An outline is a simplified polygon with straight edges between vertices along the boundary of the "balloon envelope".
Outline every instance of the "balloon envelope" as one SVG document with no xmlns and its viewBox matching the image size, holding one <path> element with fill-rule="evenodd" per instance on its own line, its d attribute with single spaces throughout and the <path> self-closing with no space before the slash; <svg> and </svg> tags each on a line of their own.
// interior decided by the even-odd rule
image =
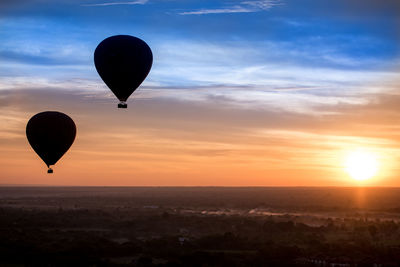
<svg viewBox="0 0 400 267">
<path fill-rule="evenodd" d="M 45 111 L 47 112 L 42 112 L 35 115 L 28 121 L 26 128 L 26 134 L 29 142 L 33 149 L 46 164 L 48 167 L 55 164 L 67 151 L 73 143 L 76 135 L 76 126 L 72 119 L 67 115 L 60 112 L 52 111 Z"/>
<path fill-rule="evenodd" d="M 127 35 L 119 35 L 115 36 L 112 36 L 102 41 L 97 47 L 94 54 L 94 61 L 96 69 L 102 79 L 120 101 L 124 102 L 137 89 L 147 76 L 151 68 L 153 60 L 153 56 L 150 48 L 142 39 Z"/>
</svg>

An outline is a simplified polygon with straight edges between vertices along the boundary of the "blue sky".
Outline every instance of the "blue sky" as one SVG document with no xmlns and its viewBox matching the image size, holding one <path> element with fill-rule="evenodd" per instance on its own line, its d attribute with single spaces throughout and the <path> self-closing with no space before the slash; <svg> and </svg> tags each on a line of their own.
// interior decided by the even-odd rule
<svg viewBox="0 0 400 267">
<path fill-rule="evenodd" d="M 247 140 L 259 135 L 286 140 L 270 144 L 263 139 L 257 149 L 274 147 L 279 142 L 279 149 L 291 149 L 286 141 L 296 136 L 300 143 L 313 138 L 320 147 L 301 151 L 305 154 L 328 159 L 325 163 L 310 163 L 309 169 L 318 169 L 332 158 L 331 154 L 322 155 L 321 147 L 329 143 L 328 150 L 355 143 L 380 147 L 383 157 L 397 158 L 400 147 L 395 123 L 400 119 L 396 104 L 400 101 L 399 88 L 400 47 L 399 42 L 400 2 L 396 0 L 299 0 L 221 1 L 139 0 L 135 1 L 115 0 L 4 0 L 0 4 L 0 118 L 9 122 L 0 127 L 0 142 L 8 143 L 10 138 L 24 138 L 24 123 L 34 113 L 47 109 L 63 108 L 83 123 L 87 121 L 117 123 L 111 116 L 101 110 L 107 102 L 112 108 L 116 101 L 97 74 L 93 62 L 93 52 L 99 42 L 112 35 L 127 34 L 139 37 L 150 45 L 154 56 L 153 68 L 145 82 L 132 96 L 132 108 L 127 112 L 136 112 L 147 118 L 135 124 L 144 136 L 158 138 L 166 134 L 172 143 L 190 135 L 193 142 L 214 147 L 219 151 L 227 146 L 235 147 L 236 137 Z M 97 128 L 113 135 L 101 126 L 90 128 L 85 124 L 80 134 L 86 142 Z M 295 168 L 300 165 L 298 157 L 287 155 L 282 160 Z M 224 136 L 227 143 L 216 136 L 198 135 L 205 128 Z M 9 147 L 13 152 L 23 148 Z M 94 109 L 103 117 L 95 117 Z M 276 162 L 270 158 L 263 158 L 267 162 Z M 93 146 L 82 150 L 96 150 Z M 365 122 L 365 115 L 372 120 Z M 389 149 L 382 144 L 391 144 Z"/>
<path fill-rule="evenodd" d="M 397 14 L 393 12 L 399 6 L 395 2 L 376 8 L 371 0 L 371 8 L 365 7 L 369 2 L 355 1 L 353 5 L 340 1 L 283 0 L 279 1 L 92 1 L 48 1 L 32 0 L 26 1 L 5 2 L 1 16 L 0 36 L 2 40 L 0 48 L 3 69 L 1 74 L 9 76 L 60 76 L 86 79 L 96 78 L 92 62 L 94 48 L 103 39 L 114 34 L 129 34 L 140 37 L 150 44 L 155 55 L 154 68 L 148 81 L 171 86 L 187 86 L 229 84 L 219 73 L 232 68 L 238 72 L 266 65 L 282 69 L 289 67 L 331 69 L 335 71 L 348 70 L 381 70 L 398 64 L 391 59 L 398 57 L 399 49 L 397 35 Z M 257 83 L 258 76 L 268 76 L 268 70 L 249 79 Z M 233 84 L 247 85 L 251 81 L 232 81 Z M 42 71 L 46 66 L 53 69 L 44 75 Z M 21 72 L 20 65 L 26 67 Z M 182 76 L 182 69 L 187 70 Z"/>
<path fill-rule="evenodd" d="M 267 91 L 292 91 L 289 98 L 296 102 L 299 93 L 337 97 L 356 91 L 369 92 L 374 89 L 359 86 L 370 82 L 398 75 L 393 71 L 399 66 L 398 23 L 398 4 L 394 1 L 387 1 L 385 5 L 373 0 L 332 1 L 288 0 L 234 1 L 82 1 L 75 0 L 71 1 L 19 0 L 21 1 L 4 1 L 0 21 L 0 58 L 3 63 L 0 67 L 0 75 L 3 79 L 3 89 L 17 85 L 39 87 L 69 83 L 68 88 L 80 90 L 80 86 L 95 85 L 91 89 L 106 90 L 93 67 L 93 51 L 99 42 L 110 35 L 129 34 L 142 38 L 151 46 L 154 56 L 153 69 L 143 85 L 152 88 L 200 88 L 206 95 L 213 94 L 241 99 L 253 97 L 267 101 L 271 98 Z M 185 97 L 185 91 L 178 94 L 167 94 L 172 97 Z M 194 97 L 202 98 L 199 92 Z"/>
</svg>

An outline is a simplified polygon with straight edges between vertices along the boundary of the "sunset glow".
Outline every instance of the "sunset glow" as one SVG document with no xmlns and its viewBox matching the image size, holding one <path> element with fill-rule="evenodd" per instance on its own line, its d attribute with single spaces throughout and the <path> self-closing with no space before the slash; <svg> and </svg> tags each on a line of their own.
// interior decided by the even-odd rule
<svg viewBox="0 0 400 267">
<path fill-rule="evenodd" d="M 357 0 L 320 1 L 300 0 L 238 1 L 169 1 L 32 0 L 28 1 L 0 1 L 0 73 L 0 184 L 151 186 L 350 186 L 362 181 L 369 186 L 400 186 L 399 172 L 400 148 L 400 88 L 399 1 Z M 99 43 L 107 37 L 120 34 L 136 36 L 148 43 L 153 55 L 153 64 L 149 74 L 139 88 L 128 99 L 128 110 L 117 109 L 117 99 L 99 76 L 94 65 L 94 52 Z M 26 124 L 33 115 L 44 111 L 59 111 L 71 117 L 77 126 L 77 136 L 70 150 L 55 164 L 52 176 L 46 173 L 46 166 L 29 145 L 25 133 Z M 361 148 L 371 148 L 372 152 L 356 152 Z"/>
</svg>

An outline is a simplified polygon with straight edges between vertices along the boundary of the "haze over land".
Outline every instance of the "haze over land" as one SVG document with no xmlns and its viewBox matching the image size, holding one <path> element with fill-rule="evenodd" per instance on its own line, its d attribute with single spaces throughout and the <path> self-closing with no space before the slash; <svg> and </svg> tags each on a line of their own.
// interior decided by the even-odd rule
<svg viewBox="0 0 400 267">
<path fill-rule="evenodd" d="M 320 266 L 324 264 L 341 264 L 346 267 L 355 266 L 397 266 L 400 261 L 400 189 L 386 188 L 248 188 L 210 187 L 201 188 L 189 187 L 152 188 L 148 187 L 1 187 L 0 195 L 0 265 L 25 266 L 219 266 Z"/>
</svg>

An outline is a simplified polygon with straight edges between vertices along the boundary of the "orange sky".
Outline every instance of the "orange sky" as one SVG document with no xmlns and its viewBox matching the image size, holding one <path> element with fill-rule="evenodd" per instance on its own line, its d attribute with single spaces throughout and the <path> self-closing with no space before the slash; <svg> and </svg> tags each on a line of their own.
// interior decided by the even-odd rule
<svg viewBox="0 0 400 267">
<path fill-rule="evenodd" d="M 399 44 L 400 0 L 346 0 L 324 1 L 314 0 L 208 1 L 91 1 L 87 6 L 80 0 L 31 0 L 27 1 L 0 1 L 0 184 L 153 186 L 400 186 L 400 48 Z M 153 66 L 143 85 L 129 98 L 127 110 L 116 109 L 118 102 L 98 76 L 93 63 L 93 52 L 101 40 L 115 34 L 135 35 L 146 41 L 152 49 L 154 58 Z M 33 115 L 48 110 L 60 111 L 70 116 L 77 126 L 77 136 L 74 144 L 54 168 L 54 174 L 48 175 L 46 166 L 29 146 L 25 134 L 26 123 Z M 363 183 L 354 181 L 345 171 L 344 164 L 347 154 L 358 149 L 371 150 L 379 159 L 379 171 L 375 177 Z"/>
<path fill-rule="evenodd" d="M 116 100 L 104 90 L 89 94 L 78 91 L 63 91 L 46 88 L 2 90 L 0 99 L 3 103 L 1 108 L 0 151 L 1 184 L 95 185 L 143 185 L 162 186 L 166 185 L 265 186 L 339 186 L 358 185 L 344 171 L 343 162 L 347 153 L 361 147 L 374 151 L 380 157 L 380 170 L 377 176 L 362 185 L 400 186 L 398 175 L 400 120 L 400 96 L 396 91 L 398 82 L 385 82 L 367 86 L 385 86 L 385 93 L 367 93 L 359 104 L 348 104 L 338 101 L 328 104 L 305 103 L 302 108 L 308 107 L 311 111 L 297 112 L 266 105 L 262 107 L 241 105 L 231 100 L 211 98 L 206 101 L 188 98 L 180 99 L 174 94 L 180 94 L 179 90 L 166 91 L 144 88 L 136 92 L 127 110 L 116 109 Z M 53 175 L 46 174 L 46 167 L 30 147 L 25 136 L 25 126 L 30 117 L 43 110 L 58 110 L 70 115 L 77 125 L 77 137 L 69 152 L 56 164 Z M 193 89 L 192 93 L 197 94 L 199 89 Z"/>
</svg>

